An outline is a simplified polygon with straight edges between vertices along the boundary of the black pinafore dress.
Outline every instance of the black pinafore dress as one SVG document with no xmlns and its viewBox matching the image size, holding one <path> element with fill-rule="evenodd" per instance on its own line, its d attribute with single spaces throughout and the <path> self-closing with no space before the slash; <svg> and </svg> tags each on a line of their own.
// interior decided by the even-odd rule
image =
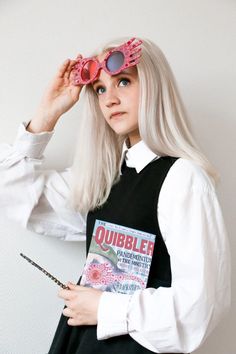
<svg viewBox="0 0 236 354">
<path fill-rule="evenodd" d="M 155 234 L 156 238 L 147 286 L 156 288 L 161 287 L 171 287 L 171 277 L 170 258 L 161 234 L 157 218 L 157 206 L 159 194 L 164 180 L 169 170 L 178 158 L 167 156 L 157 159 L 151 162 L 138 174 L 134 168 L 128 168 L 124 162 L 122 169 L 122 174 L 119 182 L 113 186 L 108 199 L 103 206 L 88 213 L 87 220 L 87 228 L 86 232 L 87 238 L 87 254 L 88 252 L 94 226 L 96 219 L 113 223 Z M 142 346 L 130 337 L 128 334 L 114 337 L 103 340 L 97 340 L 96 333 L 96 326 L 78 326 L 72 327 L 67 324 L 68 318 L 62 314 L 50 349 L 48 354 L 120 354 L 125 351 L 130 354 L 149 354 L 153 352 Z"/>
</svg>

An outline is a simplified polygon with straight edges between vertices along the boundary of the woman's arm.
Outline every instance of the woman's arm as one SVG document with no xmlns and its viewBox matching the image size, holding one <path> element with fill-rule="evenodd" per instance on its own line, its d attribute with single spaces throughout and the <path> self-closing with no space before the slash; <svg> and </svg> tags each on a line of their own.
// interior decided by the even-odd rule
<svg viewBox="0 0 236 354">
<path fill-rule="evenodd" d="M 21 124 L 14 145 L 4 144 L 0 145 L 0 206 L 1 214 L 21 223 L 21 225 L 42 234 L 56 236 L 65 239 L 85 239 L 85 218 L 69 209 L 67 205 L 67 201 L 69 193 L 69 187 L 70 169 L 60 173 L 53 171 L 42 171 L 40 168 L 43 161 L 43 153 L 54 131 L 53 130 L 57 122 L 63 114 L 71 108 L 78 100 L 82 86 L 74 86 L 72 82 L 73 78 L 72 68 L 76 61 L 67 59 L 59 68 L 55 76 L 49 84 L 43 96 L 34 116 L 30 122 Z"/>
<path fill-rule="evenodd" d="M 214 188 L 209 179 L 202 170 L 191 162 L 180 158 L 171 168 L 164 182 L 160 193 L 158 207 L 158 217 L 160 228 L 170 256 L 172 275 L 172 286 L 168 288 L 161 287 L 157 289 L 149 288 L 142 291 L 138 291 L 132 295 L 127 295 L 104 292 L 101 297 L 98 312 L 98 340 L 128 333 L 138 342 L 154 352 L 191 352 L 199 347 L 219 322 L 230 306 L 230 257 L 228 241 L 221 210 Z"/>
<path fill-rule="evenodd" d="M 0 144 L 0 210 L 1 214 L 14 221 L 18 222 L 23 226 L 40 234 L 58 237 L 67 240 L 83 240 L 85 237 L 85 218 L 69 209 L 67 205 L 67 201 L 69 193 L 70 170 L 68 169 L 62 172 L 52 171 L 42 171 L 41 166 L 44 159 L 43 154 L 45 149 L 53 134 L 53 131 L 44 133 L 34 134 L 27 132 L 25 127 L 28 123 L 22 123 L 19 128 L 16 140 L 13 145 L 5 144 Z"/>
</svg>

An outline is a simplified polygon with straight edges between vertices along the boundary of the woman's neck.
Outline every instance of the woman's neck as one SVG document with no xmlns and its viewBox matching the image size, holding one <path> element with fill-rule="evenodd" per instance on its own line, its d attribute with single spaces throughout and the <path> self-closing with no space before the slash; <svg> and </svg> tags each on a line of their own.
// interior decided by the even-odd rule
<svg viewBox="0 0 236 354">
<path fill-rule="evenodd" d="M 140 140 L 141 142 L 141 138 L 138 130 L 129 134 L 128 135 L 127 141 L 127 145 L 129 148 L 133 146 L 139 142 Z"/>
</svg>

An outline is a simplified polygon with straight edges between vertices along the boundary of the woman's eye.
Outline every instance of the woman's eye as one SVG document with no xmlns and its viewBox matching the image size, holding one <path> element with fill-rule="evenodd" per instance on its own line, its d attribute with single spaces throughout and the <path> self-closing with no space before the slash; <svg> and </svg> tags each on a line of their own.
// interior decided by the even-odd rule
<svg viewBox="0 0 236 354">
<path fill-rule="evenodd" d="M 128 85 L 130 82 L 130 80 L 125 78 L 121 78 L 118 83 L 118 86 L 123 86 L 123 87 Z M 94 89 L 97 95 L 101 95 L 102 94 L 106 91 L 105 87 L 101 86 L 98 86 L 98 87 Z"/>
<path fill-rule="evenodd" d="M 95 90 L 95 92 L 99 95 L 105 92 L 105 88 L 101 86 L 98 86 Z"/>
<path fill-rule="evenodd" d="M 119 84 L 123 84 L 120 86 L 127 86 L 130 82 L 130 80 L 128 79 L 122 78 L 119 82 Z"/>
</svg>

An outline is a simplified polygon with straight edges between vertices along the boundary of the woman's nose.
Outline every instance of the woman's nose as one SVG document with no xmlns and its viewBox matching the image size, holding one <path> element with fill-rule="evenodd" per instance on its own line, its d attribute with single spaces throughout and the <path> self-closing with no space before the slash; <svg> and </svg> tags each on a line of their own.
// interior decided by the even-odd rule
<svg viewBox="0 0 236 354">
<path fill-rule="evenodd" d="M 113 88 L 108 88 L 106 92 L 106 94 L 105 103 L 107 107 L 111 107 L 114 104 L 119 104 L 120 102 L 119 96 L 117 94 L 116 90 Z"/>
</svg>

